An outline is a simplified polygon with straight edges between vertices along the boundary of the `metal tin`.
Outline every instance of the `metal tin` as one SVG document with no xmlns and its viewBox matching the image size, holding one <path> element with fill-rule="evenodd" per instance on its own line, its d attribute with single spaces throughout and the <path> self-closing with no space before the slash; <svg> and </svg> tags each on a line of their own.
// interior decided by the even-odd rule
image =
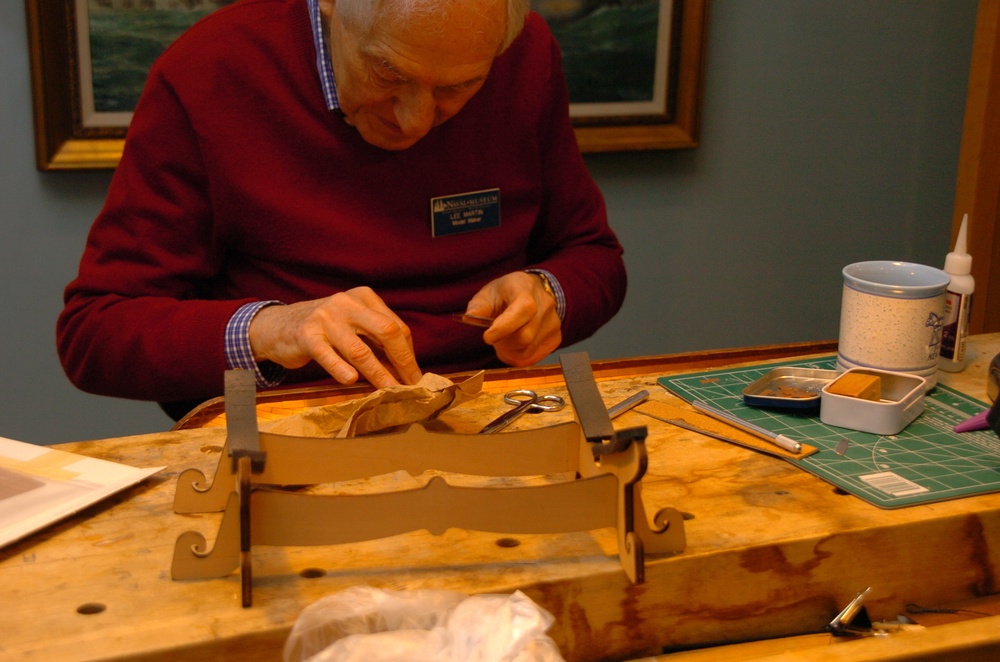
<svg viewBox="0 0 1000 662">
<path fill-rule="evenodd" d="M 828 370 L 784 367 L 773 369 L 743 389 L 743 398 L 746 405 L 787 409 L 808 409 L 820 406 L 822 388 L 841 374 L 835 370 Z"/>
<path fill-rule="evenodd" d="M 877 402 L 829 392 L 829 385 L 822 388 L 820 418 L 826 424 L 881 435 L 896 435 L 923 412 L 927 380 L 918 375 L 865 368 L 854 368 L 841 374 L 857 373 L 879 376 L 881 383 L 881 400 Z"/>
</svg>

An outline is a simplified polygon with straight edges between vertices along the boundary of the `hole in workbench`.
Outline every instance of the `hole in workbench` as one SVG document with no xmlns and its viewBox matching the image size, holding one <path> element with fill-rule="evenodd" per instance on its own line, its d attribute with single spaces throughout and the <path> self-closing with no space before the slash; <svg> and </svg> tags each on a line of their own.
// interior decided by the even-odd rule
<svg viewBox="0 0 1000 662">
<path fill-rule="evenodd" d="M 322 577 L 326 575 L 326 571 L 320 568 L 307 568 L 300 571 L 299 575 L 304 578 L 309 579 Z"/>
<path fill-rule="evenodd" d="M 695 519 L 695 516 L 691 513 L 686 512 L 682 512 L 681 515 L 683 520 L 691 520 Z"/>
<path fill-rule="evenodd" d="M 496 541 L 496 545 L 500 547 L 509 548 L 517 547 L 521 544 L 519 540 L 512 538 L 501 538 Z"/>
<path fill-rule="evenodd" d="M 208 454 L 211 453 L 218 453 L 222 451 L 223 447 L 216 445 L 211 445 L 207 446 L 204 446 L 200 449 L 202 453 Z"/>
<path fill-rule="evenodd" d="M 106 605 L 99 603 L 85 603 L 77 608 L 77 613 L 84 615 L 91 615 L 100 613 L 106 610 Z"/>
</svg>

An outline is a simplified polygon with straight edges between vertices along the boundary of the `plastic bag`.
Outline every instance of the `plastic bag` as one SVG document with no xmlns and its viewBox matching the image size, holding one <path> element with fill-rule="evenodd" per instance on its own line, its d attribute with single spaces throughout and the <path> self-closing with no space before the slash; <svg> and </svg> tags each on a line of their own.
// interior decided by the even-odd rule
<svg viewBox="0 0 1000 662">
<path fill-rule="evenodd" d="M 296 621 L 284 648 L 284 662 L 376 662 L 388 660 L 474 662 L 561 662 L 563 658 L 555 644 L 545 633 L 554 621 L 553 617 L 520 591 L 507 595 L 481 595 L 469 597 L 459 592 L 435 590 L 392 591 L 361 586 L 348 589 L 322 599 L 304 609 Z"/>
</svg>

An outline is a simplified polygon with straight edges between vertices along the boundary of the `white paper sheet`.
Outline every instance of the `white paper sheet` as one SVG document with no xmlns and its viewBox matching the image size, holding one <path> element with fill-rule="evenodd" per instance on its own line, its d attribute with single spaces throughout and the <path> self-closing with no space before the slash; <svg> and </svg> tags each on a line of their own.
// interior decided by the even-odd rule
<svg viewBox="0 0 1000 662">
<path fill-rule="evenodd" d="M 0 548 L 31 534 L 150 476 L 165 467 L 139 468 L 0 437 Z"/>
</svg>

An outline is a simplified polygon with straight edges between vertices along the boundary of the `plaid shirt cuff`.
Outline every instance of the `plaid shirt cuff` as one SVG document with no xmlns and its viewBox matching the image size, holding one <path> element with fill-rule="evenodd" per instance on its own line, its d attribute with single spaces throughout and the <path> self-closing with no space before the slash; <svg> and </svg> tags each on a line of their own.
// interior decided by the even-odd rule
<svg viewBox="0 0 1000 662">
<path fill-rule="evenodd" d="M 239 308 L 226 325 L 224 344 L 224 352 L 228 369 L 241 369 L 255 371 L 257 387 L 273 387 L 279 385 L 284 379 L 287 373 L 284 367 L 269 361 L 264 361 L 259 363 L 254 360 L 249 337 L 249 327 L 253 318 L 261 308 L 271 305 L 283 305 L 278 301 L 263 301 L 246 304 Z"/>
<path fill-rule="evenodd" d="M 560 320 L 564 320 L 566 312 L 566 301 L 565 294 L 560 284 L 551 272 L 543 269 L 527 269 L 527 273 L 536 273 L 543 274 L 548 280 L 552 287 L 556 302 L 556 311 Z"/>
</svg>

